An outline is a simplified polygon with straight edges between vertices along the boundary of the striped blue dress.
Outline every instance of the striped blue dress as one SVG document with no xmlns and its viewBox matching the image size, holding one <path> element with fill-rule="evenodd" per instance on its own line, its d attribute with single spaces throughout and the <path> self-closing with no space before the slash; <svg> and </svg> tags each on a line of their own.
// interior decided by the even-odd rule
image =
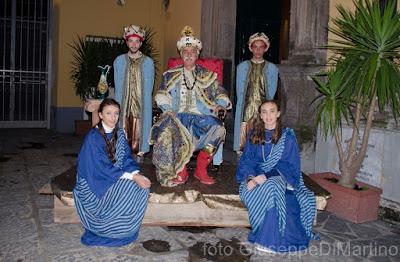
<svg viewBox="0 0 400 262">
<path fill-rule="evenodd" d="M 279 141 L 275 144 L 271 144 L 272 131 L 266 130 L 266 144 L 251 144 L 248 139 L 236 173 L 236 178 L 240 183 L 239 194 L 242 201 L 248 209 L 249 220 L 252 228 L 248 238 L 250 242 L 277 252 L 293 252 L 308 249 L 309 241 L 315 237 L 312 231 L 312 225 L 316 212 L 315 198 L 313 193 L 304 186 L 300 168 L 300 157 L 297 143 L 293 129 L 285 128 Z M 252 176 L 256 176 L 261 174 L 266 175 L 267 181 L 251 190 L 247 191 L 247 179 Z"/>
<path fill-rule="evenodd" d="M 124 172 L 130 173 L 139 169 L 137 163 L 132 159 L 130 150 L 122 130 L 118 130 L 118 138 L 116 146 L 116 163 L 113 164 L 108 157 L 105 142 L 99 131 L 94 127 L 86 137 L 79 153 L 78 160 L 78 167 L 77 182 L 73 191 L 75 205 L 82 224 L 85 230 L 80 242 L 86 245 L 105 246 L 120 246 L 128 244 L 136 240 L 147 205 L 149 190 L 140 188 L 134 181 L 121 178 Z M 111 133 L 106 136 L 111 140 Z"/>
</svg>

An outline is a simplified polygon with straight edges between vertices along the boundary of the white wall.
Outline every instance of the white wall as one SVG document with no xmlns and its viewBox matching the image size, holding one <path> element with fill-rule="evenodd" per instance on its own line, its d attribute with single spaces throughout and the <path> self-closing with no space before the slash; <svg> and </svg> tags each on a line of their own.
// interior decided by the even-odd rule
<svg viewBox="0 0 400 262">
<path fill-rule="evenodd" d="M 363 165 L 358 175 L 357 180 L 382 188 L 383 192 L 381 197 L 395 202 L 400 203 L 400 130 L 392 129 L 391 130 L 375 128 L 371 130 L 369 143 L 366 157 L 364 160 Z M 328 137 L 327 142 L 323 139 L 319 131 L 317 137 L 315 164 L 315 172 L 324 172 L 328 171 L 332 172 L 339 173 L 338 164 L 338 158 L 336 146 L 334 139 Z M 342 137 L 347 139 L 351 136 L 351 131 L 349 127 L 344 127 Z"/>
</svg>

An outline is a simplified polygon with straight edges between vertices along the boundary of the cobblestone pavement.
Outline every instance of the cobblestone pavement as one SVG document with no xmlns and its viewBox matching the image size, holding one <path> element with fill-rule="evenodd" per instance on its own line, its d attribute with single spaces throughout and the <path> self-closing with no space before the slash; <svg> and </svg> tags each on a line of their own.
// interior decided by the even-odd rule
<svg viewBox="0 0 400 262">
<path fill-rule="evenodd" d="M 182 227 L 142 227 L 139 238 L 136 242 L 121 248 L 84 247 L 79 240 L 83 228 L 77 224 L 57 224 L 53 222 L 53 197 L 48 195 L 39 195 L 37 190 L 53 177 L 63 172 L 75 163 L 82 138 L 72 135 L 59 134 L 48 130 L 40 129 L 0 129 L 0 261 L 280 261 L 284 260 L 293 261 L 400 261 L 400 227 L 379 220 L 362 224 L 353 224 L 338 218 L 334 215 L 327 212 L 318 213 L 318 222 L 314 230 L 320 234 L 321 241 L 313 241 L 307 252 L 281 255 L 261 254 L 246 248 L 246 239 L 249 229 L 245 228 L 204 228 Z"/>
</svg>

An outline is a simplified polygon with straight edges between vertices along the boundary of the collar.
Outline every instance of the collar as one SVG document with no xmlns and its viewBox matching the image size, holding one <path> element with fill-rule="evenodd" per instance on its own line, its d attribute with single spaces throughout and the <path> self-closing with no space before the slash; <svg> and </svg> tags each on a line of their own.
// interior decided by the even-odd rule
<svg viewBox="0 0 400 262">
<path fill-rule="evenodd" d="M 256 64 L 260 64 L 265 62 L 265 59 L 263 59 L 259 61 L 252 59 L 251 58 L 251 62 L 255 63 Z"/>
<path fill-rule="evenodd" d="M 131 56 L 129 52 L 127 54 L 129 55 L 127 56 L 133 59 L 137 59 L 143 56 L 142 52 L 140 50 L 139 52 L 138 50 L 137 55 L 136 57 Z"/>
<path fill-rule="evenodd" d="M 102 124 L 105 131 L 105 133 L 109 133 L 113 132 L 113 131 L 115 127 L 114 128 L 107 126 L 103 121 Z"/>
<path fill-rule="evenodd" d="M 187 69 L 183 66 L 184 73 L 185 72 L 193 72 L 195 70 L 196 66 L 195 64 L 191 69 Z"/>
</svg>

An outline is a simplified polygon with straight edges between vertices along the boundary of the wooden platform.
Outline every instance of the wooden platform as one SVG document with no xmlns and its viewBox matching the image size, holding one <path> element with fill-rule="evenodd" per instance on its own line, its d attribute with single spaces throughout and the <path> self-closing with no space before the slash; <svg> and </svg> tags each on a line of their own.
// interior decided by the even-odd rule
<svg viewBox="0 0 400 262">
<path fill-rule="evenodd" d="M 184 185 L 173 188 L 168 188 L 162 187 L 156 182 L 154 167 L 150 164 L 142 165 L 142 170 L 150 179 L 152 183 L 150 200 L 143 221 L 143 225 L 159 226 L 205 226 L 228 227 L 248 227 L 249 225 L 247 210 L 240 207 L 241 204 L 237 197 L 234 201 L 238 208 L 227 208 L 218 206 L 215 208 L 211 208 L 205 203 L 208 201 L 200 201 L 181 203 L 156 203 L 152 200 L 158 196 L 167 196 L 171 194 L 183 194 L 188 191 L 200 192 L 200 195 L 222 197 L 238 195 L 238 187 L 234 175 L 236 166 L 222 166 L 217 172 L 213 174 L 217 181 L 216 185 L 208 186 L 202 184 L 191 176 L 187 183 Z M 73 167 L 51 181 L 51 185 L 54 195 L 54 221 L 57 223 L 80 223 L 79 218 L 73 205 L 73 201 L 71 192 L 74 186 L 76 177 L 76 169 Z M 317 185 L 305 175 L 304 180 L 309 189 L 315 192 L 317 199 L 317 209 L 322 210 L 325 208 L 327 198 L 329 197 L 329 193 Z"/>
<path fill-rule="evenodd" d="M 205 226 L 228 227 L 248 227 L 249 225 L 247 213 L 246 211 L 225 210 L 208 208 L 203 201 L 199 201 L 189 204 L 165 204 L 149 203 L 145 215 L 143 222 L 143 225 L 152 226 Z M 68 206 L 63 203 L 56 197 L 54 197 L 54 222 L 59 223 L 80 223 L 76 210 L 74 206 Z"/>
</svg>

